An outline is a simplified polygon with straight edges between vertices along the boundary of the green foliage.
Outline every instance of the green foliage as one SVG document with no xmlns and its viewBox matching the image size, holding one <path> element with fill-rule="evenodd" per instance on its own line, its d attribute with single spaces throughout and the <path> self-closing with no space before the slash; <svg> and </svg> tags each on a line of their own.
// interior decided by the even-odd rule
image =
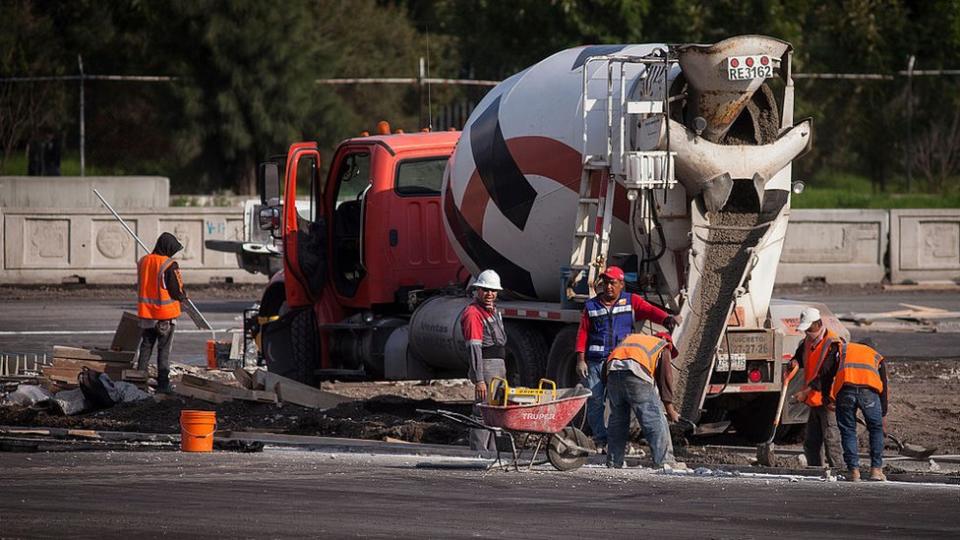
<svg viewBox="0 0 960 540">
<path fill-rule="evenodd" d="M 415 77 L 420 57 L 427 58 L 431 76 L 502 79 L 562 49 L 586 44 L 662 42 L 713 42 L 737 34 L 767 34 L 794 44 L 796 72 L 895 73 L 906 68 L 908 56 L 916 55 L 916 69 L 960 68 L 960 3 L 956 0 L 528 0 L 292 0 L 279 4 L 253 0 L 46 0 L 8 0 L 0 3 L 0 76 L 74 74 L 81 54 L 86 73 L 159 74 L 178 76 L 176 83 L 86 82 L 87 171 L 171 176 L 175 192 L 252 191 L 254 164 L 300 140 L 317 140 L 326 159 L 339 141 L 386 120 L 410 132 L 427 124 L 429 115 L 448 103 L 476 103 L 487 89 L 435 85 L 427 91 L 418 85 L 317 85 L 314 80 L 331 77 Z M 815 147 L 795 167 L 796 176 L 816 179 L 797 204 L 898 204 L 907 199 L 875 195 L 904 189 L 908 151 L 907 112 L 911 108 L 913 145 L 942 146 L 960 103 L 960 80 L 956 77 L 914 77 L 908 93 L 906 77 L 888 81 L 797 80 L 796 118 L 815 117 Z M 27 142 L 53 131 L 74 151 L 79 139 L 77 82 L 0 85 L 0 172 L 19 170 Z M 925 168 L 911 159 L 912 187 L 945 195 L 924 205 L 953 200 L 958 172 L 949 171 L 951 153 L 927 157 Z M 820 185 L 818 171 L 846 171 L 871 180 L 862 185 Z M 72 171 L 72 160 L 65 158 L 62 171 Z"/>
</svg>

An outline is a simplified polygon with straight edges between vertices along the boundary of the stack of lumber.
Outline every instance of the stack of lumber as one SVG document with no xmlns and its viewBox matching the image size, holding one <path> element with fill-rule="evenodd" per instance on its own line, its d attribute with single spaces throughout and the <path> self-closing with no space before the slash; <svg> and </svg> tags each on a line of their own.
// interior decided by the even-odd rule
<svg viewBox="0 0 960 540">
<path fill-rule="evenodd" d="M 261 369 L 251 373 L 241 368 L 233 370 L 236 385 L 228 384 L 192 375 L 184 375 L 174 389 L 177 394 L 214 403 L 221 403 L 237 400 L 253 401 L 268 403 L 289 403 L 315 409 L 324 409 L 333 407 L 351 399 L 315 388 Z"/>
<path fill-rule="evenodd" d="M 59 346 L 54 346 L 52 365 L 43 367 L 42 375 L 54 382 L 66 385 L 75 385 L 79 374 L 84 367 L 105 373 L 113 380 L 122 380 L 124 370 L 130 369 L 134 356 L 134 352 L 127 352 Z"/>
</svg>

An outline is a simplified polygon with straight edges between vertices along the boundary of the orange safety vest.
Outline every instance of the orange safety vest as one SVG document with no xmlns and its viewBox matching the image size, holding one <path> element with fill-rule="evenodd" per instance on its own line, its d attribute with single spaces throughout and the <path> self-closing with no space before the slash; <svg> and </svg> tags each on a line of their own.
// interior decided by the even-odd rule
<svg viewBox="0 0 960 540">
<path fill-rule="evenodd" d="M 666 340 L 645 334 L 629 334 L 611 353 L 607 359 L 607 363 L 617 360 L 631 360 L 637 362 L 648 375 L 653 379 L 662 350 L 669 344 Z"/>
<path fill-rule="evenodd" d="M 877 351 L 865 345 L 855 343 L 845 344 L 841 345 L 840 357 L 836 375 L 830 393 L 831 398 L 835 399 L 837 394 L 842 387 L 847 384 L 872 388 L 878 393 L 883 393 L 883 382 L 878 369 L 883 358 Z"/>
<path fill-rule="evenodd" d="M 176 319 L 181 313 L 180 302 L 171 298 L 167 289 L 164 277 L 164 273 L 174 261 L 168 257 L 156 254 L 149 254 L 140 259 L 138 266 L 138 316 L 143 319 L 160 320 Z"/>
<path fill-rule="evenodd" d="M 841 341 L 840 338 L 832 331 L 826 328 L 824 336 L 817 345 L 810 347 L 807 342 L 806 337 L 804 339 L 804 380 L 807 387 L 819 376 L 823 363 L 832 343 Z M 805 400 L 806 404 L 811 407 L 824 406 L 822 391 L 811 390 Z"/>
</svg>

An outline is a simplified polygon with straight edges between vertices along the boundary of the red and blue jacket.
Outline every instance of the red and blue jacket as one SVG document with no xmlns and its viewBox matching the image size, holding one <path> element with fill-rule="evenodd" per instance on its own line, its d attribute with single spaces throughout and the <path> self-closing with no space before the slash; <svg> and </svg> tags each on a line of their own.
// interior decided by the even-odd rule
<svg viewBox="0 0 960 540">
<path fill-rule="evenodd" d="M 605 305 L 599 295 L 589 300 L 585 304 L 577 336 L 576 352 L 584 352 L 588 362 L 605 362 L 610 353 L 615 349 L 626 336 L 633 333 L 633 321 L 651 320 L 661 325 L 669 315 L 662 310 L 650 304 L 639 296 L 631 293 L 623 292 L 617 300 L 610 306 Z"/>
</svg>

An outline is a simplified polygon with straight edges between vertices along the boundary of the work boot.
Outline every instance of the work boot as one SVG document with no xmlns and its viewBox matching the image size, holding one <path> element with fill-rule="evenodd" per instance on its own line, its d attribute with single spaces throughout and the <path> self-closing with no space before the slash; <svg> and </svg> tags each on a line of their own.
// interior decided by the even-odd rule
<svg viewBox="0 0 960 540">
<path fill-rule="evenodd" d="M 861 480 L 860 469 L 853 469 L 848 472 L 848 482 L 860 482 Z"/>
<path fill-rule="evenodd" d="M 869 480 L 872 481 L 882 482 L 887 480 L 881 468 L 877 467 L 871 467 L 870 471 Z"/>
</svg>

